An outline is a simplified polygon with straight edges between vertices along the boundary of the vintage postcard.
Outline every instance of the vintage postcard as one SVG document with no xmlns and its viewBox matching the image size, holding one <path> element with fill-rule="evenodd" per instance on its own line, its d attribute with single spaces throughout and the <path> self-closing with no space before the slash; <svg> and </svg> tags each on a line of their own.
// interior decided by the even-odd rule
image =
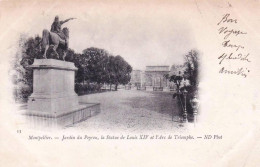
<svg viewBox="0 0 260 167">
<path fill-rule="evenodd" d="M 1 58 L 0 115 L 0 166 L 29 167 L 71 166 L 116 167 L 227 167 L 260 167 L 260 102 L 260 66 L 260 0 L 243 1 L 239 0 L 182 0 L 103 0 L 99 1 L 89 0 L 38 0 L 0 0 L 0 54 Z"/>
</svg>

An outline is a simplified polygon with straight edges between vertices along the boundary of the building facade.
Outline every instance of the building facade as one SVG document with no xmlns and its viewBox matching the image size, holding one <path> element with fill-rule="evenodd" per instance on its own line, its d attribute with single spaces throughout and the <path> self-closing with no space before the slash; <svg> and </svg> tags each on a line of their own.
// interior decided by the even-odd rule
<svg viewBox="0 0 260 167">
<path fill-rule="evenodd" d="M 139 70 L 132 70 L 131 74 L 131 78 L 130 83 L 132 86 L 136 86 L 136 87 L 141 85 L 141 72 L 143 71 Z"/>
<path fill-rule="evenodd" d="M 167 74 L 169 77 L 171 71 L 170 70 L 170 66 L 165 66 L 167 65 L 163 66 L 146 66 L 146 67 L 145 71 L 137 70 L 133 70 L 131 74 L 131 79 L 130 83 L 131 85 L 131 89 L 134 89 L 135 87 L 140 90 L 145 90 L 143 89 L 150 90 L 166 90 L 170 89 L 174 87 L 174 83 L 171 83 L 167 77 Z"/>
<path fill-rule="evenodd" d="M 167 78 L 166 77 L 167 74 L 169 74 L 169 66 L 146 66 L 145 75 L 145 86 L 148 87 L 168 87 L 169 82 Z"/>
</svg>

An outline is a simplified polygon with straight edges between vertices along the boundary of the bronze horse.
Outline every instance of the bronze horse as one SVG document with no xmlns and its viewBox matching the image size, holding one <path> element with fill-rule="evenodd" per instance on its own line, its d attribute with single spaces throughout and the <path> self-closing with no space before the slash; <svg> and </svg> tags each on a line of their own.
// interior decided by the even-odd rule
<svg viewBox="0 0 260 167">
<path fill-rule="evenodd" d="M 53 46 L 53 50 L 58 56 L 59 54 L 57 52 L 57 48 L 60 46 L 64 52 L 63 57 L 64 62 L 65 60 L 65 59 L 69 45 L 69 29 L 65 27 L 65 28 L 62 29 L 63 34 L 65 35 L 65 39 L 63 39 L 57 34 L 53 32 L 47 31 L 49 30 L 44 29 L 42 35 L 42 48 L 44 49 L 44 53 L 43 56 L 46 60 L 47 57 L 46 56 L 47 51 L 50 46 Z"/>
</svg>

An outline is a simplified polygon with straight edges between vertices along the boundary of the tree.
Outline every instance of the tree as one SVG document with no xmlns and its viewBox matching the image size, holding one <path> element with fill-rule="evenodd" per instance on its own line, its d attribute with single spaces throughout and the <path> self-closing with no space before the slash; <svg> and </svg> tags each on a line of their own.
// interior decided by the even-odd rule
<svg viewBox="0 0 260 167">
<path fill-rule="evenodd" d="M 41 47 L 42 38 L 38 36 L 32 37 L 28 37 L 24 35 L 21 35 L 19 39 L 19 47 L 14 60 L 13 64 L 13 68 L 15 72 L 13 76 L 13 81 L 16 86 L 16 92 L 15 90 L 16 95 L 16 99 L 26 100 L 33 90 L 33 71 L 29 66 L 33 64 L 35 58 L 36 59 L 41 59 L 43 54 L 43 50 Z M 67 55 L 66 60 L 72 62 L 74 61 L 74 56 L 75 54 L 73 50 L 69 49 L 67 53 Z M 47 57 L 52 57 L 52 52 L 48 53 L 47 52 Z M 58 53 L 60 52 L 58 49 Z M 64 53 L 59 53 L 62 54 Z"/>
<path fill-rule="evenodd" d="M 192 50 L 188 52 L 188 54 L 184 56 L 185 61 L 183 66 L 184 68 L 184 72 L 181 76 L 180 73 L 180 71 L 178 76 L 177 66 L 173 65 L 172 68 L 174 72 L 175 70 L 175 74 L 170 76 L 170 81 L 175 83 L 176 84 L 178 93 L 173 95 L 175 98 L 178 94 L 178 104 L 180 105 L 184 104 L 182 102 L 186 99 L 187 104 L 186 102 L 187 111 L 190 115 L 191 114 L 193 113 L 193 109 L 190 101 L 193 99 L 198 90 L 198 86 L 199 80 L 198 82 L 199 72 L 199 55 L 197 51 L 193 50 Z M 187 85 L 183 84 L 185 86 L 181 87 L 180 87 L 184 81 L 184 79 L 188 79 L 188 80 L 190 84 Z M 181 93 L 184 89 L 188 92 L 185 99 L 184 97 L 185 96 Z"/>
<path fill-rule="evenodd" d="M 131 78 L 132 67 L 120 56 L 119 55 L 113 58 L 110 58 L 110 63 L 109 63 L 111 71 L 110 74 L 110 83 L 115 84 L 115 90 L 117 90 L 118 85 L 121 84 L 125 85 L 125 84 L 129 83 L 129 82 Z"/>
<path fill-rule="evenodd" d="M 88 81 L 99 83 L 97 84 L 102 84 L 107 82 L 108 75 L 107 71 L 108 57 L 108 52 L 103 49 L 101 49 L 92 47 L 87 49 L 86 48 L 83 52 L 83 54 L 85 61 L 85 71 L 89 72 L 88 73 L 86 78 L 87 78 Z"/>
<path fill-rule="evenodd" d="M 187 78 L 189 79 L 192 86 L 198 86 L 198 76 L 199 70 L 198 72 L 199 65 L 198 52 L 194 50 L 191 50 L 185 57 L 185 62 L 186 60 L 185 64 L 187 67 L 185 71 L 185 74 L 187 74 Z"/>
<path fill-rule="evenodd" d="M 118 84 L 127 84 L 130 80 L 130 74 L 133 68 L 120 56 L 114 56 L 108 53 L 106 50 L 93 47 L 84 50 L 82 54 L 75 53 L 73 49 L 68 49 L 66 58 L 66 61 L 73 62 L 78 69 L 76 73 L 75 85 L 76 91 L 81 90 L 85 91 L 86 90 L 99 90 L 102 84 L 106 83 L 111 84 L 116 84 L 116 90 Z M 19 49 L 16 54 L 15 59 L 13 63 L 13 81 L 16 86 L 16 97 L 20 97 L 25 100 L 32 93 L 33 89 L 33 70 L 27 66 L 33 65 L 34 59 L 38 59 L 42 58 L 43 52 L 41 47 L 41 43 L 42 39 L 38 36 L 34 37 L 21 36 L 19 42 Z M 56 58 L 57 55 L 53 55 L 50 49 L 47 53 L 47 58 Z M 62 50 L 57 49 L 58 55 L 63 55 Z"/>
<path fill-rule="evenodd" d="M 180 85 L 183 78 L 182 76 L 174 75 L 170 76 L 170 77 L 169 81 L 172 82 L 174 82 L 177 88 L 177 92 L 179 92 L 180 88 Z"/>
<path fill-rule="evenodd" d="M 76 83 L 80 83 L 84 84 L 84 83 L 87 79 L 88 76 L 87 73 L 88 58 L 87 55 L 83 54 L 75 54 L 73 60 L 75 65 L 78 69 L 76 73 Z"/>
<path fill-rule="evenodd" d="M 111 55 L 108 57 L 107 69 L 106 67 L 107 71 L 107 80 L 106 84 L 107 82 L 110 86 L 110 91 L 111 89 L 111 85 L 114 84 L 115 77 L 114 62 L 115 57 Z"/>
<path fill-rule="evenodd" d="M 35 58 L 39 58 L 39 55 L 41 55 L 41 49 L 40 45 L 41 39 L 39 36 L 29 38 L 25 35 L 21 35 L 19 39 L 19 47 L 14 59 L 13 64 L 13 71 L 14 69 L 13 78 L 13 83 L 14 83 L 16 87 L 15 94 L 16 100 L 22 100 L 22 101 L 26 100 L 33 90 L 33 74 L 32 69 L 27 66 L 34 64 L 33 63 Z"/>
<path fill-rule="evenodd" d="M 90 82 L 99 84 L 103 84 L 105 83 L 110 85 L 110 89 L 112 84 L 115 84 L 116 89 L 116 91 L 119 84 L 127 84 L 130 80 L 131 76 L 130 75 L 132 68 L 121 56 L 114 56 L 108 53 L 106 50 L 92 47 L 84 50 L 83 51 L 83 57 L 84 61 L 81 61 L 81 65 L 83 63 L 84 68 L 87 73 L 85 77 L 84 78 Z"/>
</svg>

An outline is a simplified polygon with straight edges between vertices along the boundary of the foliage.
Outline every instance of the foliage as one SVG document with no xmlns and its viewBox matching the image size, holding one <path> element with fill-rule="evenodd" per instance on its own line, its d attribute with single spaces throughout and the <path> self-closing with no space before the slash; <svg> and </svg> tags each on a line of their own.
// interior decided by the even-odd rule
<svg viewBox="0 0 260 167">
<path fill-rule="evenodd" d="M 103 49 L 102 49 L 91 47 L 92 48 L 85 49 L 83 52 L 83 54 L 84 64 L 82 64 L 85 71 L 85 80 L 98 83 L 99 84 L 103 83 L 107 83 L 108 75 L 107 69 L 108 67 L 108 56 L 109 56 L 108 52 Z"/>
<path fill-rule="evenodd" d="M 174 75 L 173 75 L 169 77 L 170 79 L 169 80 L 170 82 L 174 82 L 177 88 L 178 91 L 180 89 L 180 85 L 183 78 L 182 76 Z"/>
<path fill-rule="evenodd" d="M 188 79 L 189 79 L 192 86 L 198 86 L 198 75 L 199 71 L 198 67 L 199 65 L 198 52 L 194 50 L 191 50 L 185 57 L 186 62 L 185 63 L 185 64 L 187 67 L 185 71 L 186 74 Z"/>
<path fill-rule="evenodd" d="M 82 54 L 76 53 L 72 49 L 68 49 L 66 58 L 65 59 L 66 61 L 73 62 L 78 69 L 76 73 L 75 84 L 75 91 L 78 93 L 86 93 L 98 91 L 100 90 L 103 84 L 115 84 L 117 89 L 117 84 L 127 84 L 130 80 L 130 74 L 133 68 L 120 56 L 114 56 L 108 53 L 106 50 L 93 47 L 84 50 Z M 15 59 L 13 64 L 13 68 L 15 72 L 13 76 L 13 81 L 16 86 L 15 93 L 16 99 L 26 100 L 33 90 L 33 76 L 32 69 L 27 66 L 33 64 L 34 59 L 38 59 L 42 58 L 43 53 L 43 49 L 41 47 L 41 41 L 42 39 L 38 36 L 29 38 L 25 36 L 21 36 L 19 42 L 19 49 L 16 54 Z M 47 52 L 47 58 L 62 59 L 62 50 L 58 49 L 57 51 L 60 56 L 55 55 L 50 51 Z"/>
<path fill-rule="evenodd" d="M 184 68 L 185 66 L 184 74 L 180 75 L 171 75 L 169 80 L 170 82 L 174 82 L 177 88 L 177 92 L 178 93 L 174 94 L 174 97 L 178 96 L 179 103 L 180 105 L 182 104 L 183 106 L 185 100 L 183 92 L 185 90 L 187 91 L 186 100 L 187 104 L 186 102 L 187 112 L 190 114 L 194 113 L 191 105 L 190 100 L 193 99 L 198 90 L 198 86 L 199 80 L 198 82 L 199 72 L 199 65 L 198 52 L 194 50 L 191 50 L 186 56 L 185 54 L 185 59 Z M 183 87 L 182 82 L 185 80 L 183 79 L 187 79 L 188 80 L 190 84 L 188 85 L 184 85 Z"/>
<path fill-rule="evenodd" d="M 16 86 L 15 90 L 15 94 L 16 100 L 21 101 L 22 101 L 26 100 L 28 96 L 32 93 L 33 89 L 33 74 L 32 69 L 28 68 L 29 65 L 33 64 L 35 58 L 38 58 L 41 52 L 40 44 L 41 38 L 37 36 L 34 38 L 26 38 L 26 36 L 21 36 L 19 40 L 19 47 L 18 51 L 15 56 L 15 59 L 13 64 L 13 68 L 15 72 L 13 76 L 13 81 Z"/>
<path fill-rule="evenodd" d="M 117 91 L 117 87 L 120 83 L 121 84 L 125 85 L 126 84 L 130 81 L 131 77 L 132 68 L 122 57 L 118 55 L 118 56 L 109 59 L 109 68 L 110 66 L 109 75 L 109 84 L 115 84 L 115 88 Z"/>
<path fill-rule="evenodd" d="M 102 85 L 100 84 L 94 83 L 90 83 L 88 82 L 83 84 L 81 83 L 75 83 L 75 91 L 78 95 L 82 95 L 91 93 L 100 92 Z"/>
<path fill-rule="evenodd" d="M 82 55 L 77 57 L 75 61 L 74 61 L 76 65 L 79 69 L 77 76 L 77 81 L 82 82 L 86 81 L 87 82 L 94 82 L 98 84 L 108 84 L 110 85 L 115 84 L 117 89 L 118 84 L 127 84 L 130 80 L 131 76 L 130 75 L 132 68 L 121 56 L 113 56 L 103 49 L 96 48 L 92 47 L 84 50 Z"/>
</svg>

